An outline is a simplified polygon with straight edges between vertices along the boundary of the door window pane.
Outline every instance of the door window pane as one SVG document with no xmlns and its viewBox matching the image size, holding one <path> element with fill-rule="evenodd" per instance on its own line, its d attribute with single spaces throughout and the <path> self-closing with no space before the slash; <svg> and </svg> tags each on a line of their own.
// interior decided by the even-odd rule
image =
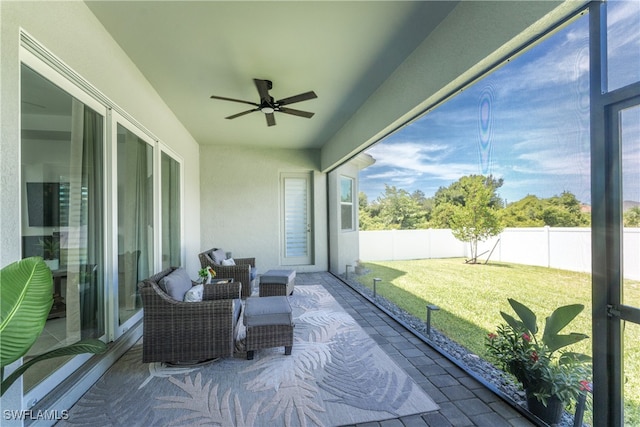
<svg viewBox="0 0 640 427">
<path fill-rule="evenodd" d="M 622 175 L 623 223 L 623 276 L 622 303 L 635 308 L 640 308 L 640 105 L 622 110 L 619 115 L 621 146 Z M 623 389 L 625 425 L 640 425 L 640 382 L 637 377 L 640 370 L 640 351 L 638 345 L 640 341 L 640 325 L 627 321 L 622 321 L 624 349 L 623 356 Z"/>
<path fill-rule="evenodd" d="M 305 178 L 286 178 L 284 182 L 285 202 L 285 257 L 303 257 L 307 255 L 307 182 Z"/>
<path fill-rule="evenodd" d="M 181 232 L 180 228 L 181 214 L 180 170 L 180 163 L 163 152 L 161 156 L 161 173 L 162 177 L 161 184 L 162 206 L 162 268 L 165 269 L 171 266 L 181 266 Z"/>
<path fill-rule="evenodd" d="M 640 281 L 640 105 L 620 111 L 619 117 L 620 123 L 620 132 L 622 156 L 622 175 L 623 223 L 624 227 L 623 240 L 623 269 L 624 279 L 622 299 L 624 304 L 633 306 L 640 307 L 639 292 L 638 288 Z"/>
<path fill-rule="evenodd" d="M 135 314 L 141 307 L 141 301 L 136 284 L 142 279 L 150 276 L 153 272 L 154 243 L 153 234 L 154 217 L 153 212 L 153 148 L 142 139 L 118 123 L 117 131 L 118 209 L 118 290 L 119 324 L 121 325 Z"/>
<path fill-rule="evenodd" d="M 103 274 L 103 142 L 104 117 L 23 64 L 21 68 L 21 149 L 23 189 L 22 194 L 22 223 L 23 257 L 42 256 L 52 271 L 54 286 L 54 303 L 42 334 L 28 353 L 26 358 L 88 338 L 97 338 L 105 334 Z M 28 391 L 62 365 L 63 358 L 38 363 L 39 369 L 29 369 L 24 376 L 24 389 Z"/>
</svg>

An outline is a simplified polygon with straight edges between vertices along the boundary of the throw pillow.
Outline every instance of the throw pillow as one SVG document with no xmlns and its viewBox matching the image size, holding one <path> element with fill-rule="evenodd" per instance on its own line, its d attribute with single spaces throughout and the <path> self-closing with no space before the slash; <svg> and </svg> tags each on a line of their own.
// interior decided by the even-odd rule
<svg viewBox="0 0 640 427">
<path fill-rule="evenodd" d="M 185 293 L 192 287 L 192 282 L 184 268 L 178 268 L 171 273 L 160 280 L 159 284 L 166 292 L 169 296 L 178 301 L 183 301 Z"/>
<path fill-rule="evenodd" d="M 192 287 L 185 293 L 184 297 L 184 301 L 187 302 L 199 302 L 203 300 L 203 292 L 204 288 L 203 284 L 199 284 Z"/>
<path fill-rule="evenodd" d="M 229 258 L 222 261 L 221 265 L 226 266 L 235 266 L 236 264 L 233 258 Z"/>
<path fill-rule="evenodd" d="M 234 299 L 234 314 L 236 321 L 236 326 L 234 332 L 235 340 L 235 351 L 242 352 L 246 351 L 246 327 L 244 323 L 244 305 L 242 300 Z"/>
<path fill-rule="evenodd" d="M 220 248 L 216 249 L 214 249 L 211 253 L 211 257 L 215 264 L 221 265 L 222 261 L 226 259 L 226 254 L 224 250 Z"/>
</svg>

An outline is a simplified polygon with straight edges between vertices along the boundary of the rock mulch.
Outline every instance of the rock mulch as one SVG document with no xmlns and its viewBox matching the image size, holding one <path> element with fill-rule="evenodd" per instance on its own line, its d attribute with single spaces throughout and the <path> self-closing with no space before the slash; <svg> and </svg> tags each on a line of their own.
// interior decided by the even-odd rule
<svg viewBox="0 0 640 427">
<path fill-rule="evenodd" d="M 429 336 L 427 332 L 427 327 L 425 321 L 407 312 L 378 294 L 374 300 L 372 290 L 353 279 L 353 272 L 348 279 L 341 275 L 341 279 L 360 293 L 366 296 L 391 314 L 415 333 L 427 343 L 451 359 L 463 369 L 482 380 L 519 406 L 526 407 L 524 391 L 503 372 L 495 366 L 438 331 L 435 327 L 431 326 Z M 573 426 L 574 422 L 573 415 L 565 412 L 558 427 L 566 427 Z M 432 324 L 434 315 L 432 313 Z"/>
</svg>

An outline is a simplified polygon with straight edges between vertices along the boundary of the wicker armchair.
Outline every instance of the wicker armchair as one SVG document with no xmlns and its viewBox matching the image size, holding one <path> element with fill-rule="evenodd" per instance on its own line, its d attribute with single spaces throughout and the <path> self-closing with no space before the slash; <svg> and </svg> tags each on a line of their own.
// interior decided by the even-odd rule
<svg viewBox="0 0 640 427">
<path fill-rule="evenodd" d="M 240 282 L 209 285 L 204 285 L 203 298 L 202 302 L 184 302 L 175 300 L 161 289 L 159 283 L 162 278 L 173 272 L 177 268 L 171 267 L 139 283 L 138 286 L 143 304 L 143 362 L 197 362 L 220 357 L 234 356 L 234 332 L 237 319 L 239 301 L 233 302 L 240 297 Z"/>
<path fill-rule="evenodd" d="M 222 265 L 214 261 L 213 252 L 221 252 L 221 249 L 214 248 L 203 252 L 198 255 L 201 263 L 201 268 L 205 268 L 211 266 L 216 273 L 216 278 L 233 278 L 235 282 L 242 282 L 242 289 L 241 294 L 243 299 L 249 297 L 252 291 L 253 283 L 255 279 L 255 258 L 234 258 L 235 265 Z"/>
</svg>

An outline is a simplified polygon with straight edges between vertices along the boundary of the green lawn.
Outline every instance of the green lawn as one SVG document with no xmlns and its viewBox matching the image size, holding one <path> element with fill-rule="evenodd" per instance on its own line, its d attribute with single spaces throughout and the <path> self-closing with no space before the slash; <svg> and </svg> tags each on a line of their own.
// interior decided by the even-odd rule
<svg viewBox="0 0 640 427">
<path fill-rule="evenodd" d="M 371 289 L 374 276 L 382 279 L 377 286 L 377 293 L 419 318 L 426 319 L 426 304 L 436 304 L 441 310 L 432 315 L 432 326 L 478 355 L 485 358 L 484 337 L 495 330 L 497 325 L 504 322 L 499 311 L 513 313 L 506 298 L 513 298 L 525 304 L 537 314 L 539 325 L 543 327 L 544 319 L 558 306 L 579 303 L 584 304 L 585 310 L 569 325 L 567 332 L 578 332 L 591 335 L 591 276 L 587 274 L 533 266 L 492 262 L 488 264 L 465 264 L 462 258 L 448 259 L 433 259 L 366 263 L 367 274 L 356 277 L 359 282 Z M 640 345 L 640 326 L 632 325 L 625 330 L 625 370 L 627 381 L 625 388 L 625 420 L 627 425 L 640 425 Z M 626 281 L 625 286 L 625 303 L 640 307 L 640 282 Z M 586 340 L 574 346 L 572 350 L 591 354 L 591 340 Z"/>
</svg>

